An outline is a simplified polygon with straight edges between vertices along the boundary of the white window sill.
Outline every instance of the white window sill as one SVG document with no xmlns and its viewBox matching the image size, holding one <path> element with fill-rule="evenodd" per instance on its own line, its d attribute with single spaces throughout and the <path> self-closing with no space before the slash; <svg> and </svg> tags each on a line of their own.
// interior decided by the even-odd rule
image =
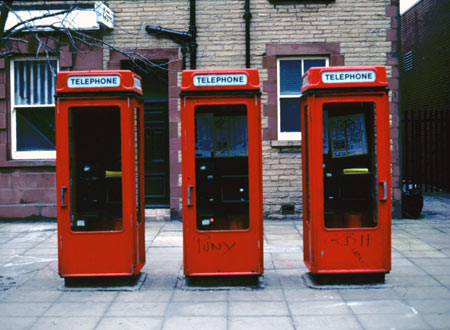
<svg viewBox="0 0 450 330">
<path fill-rule="evenodd" d="M 271 147 L 276 148 L 297 147 L 301 147 L 301 140 L 271 140 Z"/>
</svg>

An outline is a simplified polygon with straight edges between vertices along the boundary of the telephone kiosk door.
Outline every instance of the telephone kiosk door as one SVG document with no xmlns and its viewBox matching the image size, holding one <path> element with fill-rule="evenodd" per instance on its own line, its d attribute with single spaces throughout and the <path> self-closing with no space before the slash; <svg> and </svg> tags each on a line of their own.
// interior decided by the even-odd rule
<svg viewBox="0 0 450 330">
<path fill-rule="evenodd" d="M 364 66 L 362 67 L 334 67 L 312 68 L 304 74 L 302 84 L 301 110 L 302 126 L 302 145 L 304 256 L 304 262 L 311 272 L 319 274 L 332 273 L 377 273 L 383 277 L 391 268 L 391 193 L 390 170 L 389 105 L 385 66 Z"/>
<path fill-rule="evenodd" d="M 145 263 L 144 220 L 143 197 L 144 190 L 143 167 L 143 104 L 141 100 L 142 91 L 140 78 L 130 71 L 75 71 L 59 72 L 57 77 L 56 100 L 57 202 L 59 275 L 68 278 L 99 276 L 127 276 L 138 275 Z"/>
<path fill-rule="evenodd" d="M 239 70 L 187 70 L 182 72 L 181 102 L 182 166 L 183 230 L 184 246 L 184 273 L 188 276 L 243 275 L 259 275 L 263 273 L 262 171 L 261 140 L 261 110 L 260 91 L 258 71 L 254 69 L 243 69 Z"/>
</svg>

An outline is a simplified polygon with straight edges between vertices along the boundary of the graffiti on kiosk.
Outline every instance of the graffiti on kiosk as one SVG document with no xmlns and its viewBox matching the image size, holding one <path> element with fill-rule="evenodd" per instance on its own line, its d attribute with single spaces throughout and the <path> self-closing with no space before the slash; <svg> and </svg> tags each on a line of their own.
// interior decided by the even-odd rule
<svg viewBox="0 0 450 330">
<path fill-rule="evenodd" d="M 236 246 L 236 242 L 217 241 L 213 240 L 212 240 L 209 236 L 205 239 L 198 238 L 197 241 L 198 249 L 198 253 L 220 253 L 222 257 L 223 256 L 229 253 Z"/>
<path fill-rule="evenodd" d="M 359 236 L 352 233 L 346 233 L 336 238 L 331 239 L 331 242 L 338 246 L 343 246 L 349 248 L 353 256 L 354 256 L 359 260 L 361 264 L 365 264 L 363 253 L 360 249 L 369 248 L 370 244 L 370 233 L 364 233 L 359 235 Z"/>
</svg>

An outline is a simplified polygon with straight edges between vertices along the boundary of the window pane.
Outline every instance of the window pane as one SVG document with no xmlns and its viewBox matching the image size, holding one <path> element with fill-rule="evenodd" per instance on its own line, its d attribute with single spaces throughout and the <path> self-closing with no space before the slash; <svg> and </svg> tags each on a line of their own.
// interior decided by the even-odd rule
<svg viewBox="0 0 450 330">
<path fill-rule="evenodd" d="M 358 102 L 338 103 L 325 103 L 322 109 L 324 119 L 323 130 L 327 132 L 329 148 L 323 148 L 323 168 L 324 216 L 325 228 L 331 228 L 377 227 L 377 200 L 376 151 L 375 131 L 376 133 L 375 104 L 368 102 Z"/>
<path fill-rule="evenodd" d="M 197 226 L 197 230 L 237 230 L 249 228 L 249 196 L 247 110 L 243 105 L 213 105 L 209 106 L 197 106 L 195 112 L 195 120 L 196 124 L 195 139 L 196 150 L 195 159 L 195 167 Z"/>
<path fill-rule="evenodd" d="M 280 126 L 280 132 L 300 132 L 300 99 L 280 99 L 280 113 L 281 117 Z"/>
<path fill-rule="evenodd" d="M 56 84 L 56 60 L 47 60 L 43 61 L 16 61 L 15 64 L 14 76 L 15 82 L 15 105 L 45 105 L 54 104 L 54 91 Z"/>
<path fill-rule="evenodd" d="M 324 67 L 326 66 L 326 62 L 325 59 L 305 59 L 304 62 L 304 73 L 312 67 Z"/>
<path fill-rule="evenodd" d="M 301 60 L 280 60 L 280 91 L 281 95 L 300 94 L 302 73 L 301 70 Z"/>
<path fill-rule="evenodd" d="M 114 107 L 81 108 L 75 107 L 69 109 L 69 140 L 70 146 L 69 153 L 71 204 L 71 230 L 76 231 L 121 231 L 123 226 L 122 211 L 123 202 L 122 195 L 122 163 L 121 140 L 121 127 L 120 108 Z"/>
<path fill-rule="evenodd" d="M 16 113 L 17 127 L 16 131 L 17 151 L 55 150 L 55 129 L 54 108 L 33 108 L 31 109 L 16 109 Z"/>
</svg>

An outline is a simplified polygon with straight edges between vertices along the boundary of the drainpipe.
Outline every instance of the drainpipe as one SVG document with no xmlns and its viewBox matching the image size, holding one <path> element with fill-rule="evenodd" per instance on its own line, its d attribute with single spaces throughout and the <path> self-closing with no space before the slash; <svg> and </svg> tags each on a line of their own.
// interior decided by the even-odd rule
<svg viewBox="0 0 450 330">
<path fill-rule="evenodd" d="M 195 0 L 190 0 L 190 23 L 188 32 L 183 32 L 165 28 L 159 26 L 155 26 L 147 25 L 145 29 L 147 33 L 155 36 L 161 35 L 172 40 L 177 43 L 181 45 L 183 69 L 187 68 L 186 67 L 186 59 L 187 49 L 189 46 L 190 54 L 190 69 L 196 69 L 196 50 L 197 46 L 196 39 L 196 29 L 195 6 Z"/>
<path fill-rule="evenodd" d="M 196 36 L 197 32 L 196 23 L 196 11 L 195 7 L 196 3 L 195 0 L 190 0 L 190 23 L 188 33 L 190 33 L 191 37 L 189 45 L 190 51 L 190 68 L 192 69 L 196 69 L 196 56 L 197 52 L 196 51 L 198 46 L 196 42 Z"/>
<path fill-rule="evenodd" d="M 245 43 L 246 53 L 245 58 L 246 64 L 246 68 L 250 68 L 250 23 L 252 16 L 250 12 L 250 0 L 245 0 L 245 12 L 243 16 L 245 20 Z"/>
<path fill-rule="evenodd" d="M 186 67 L 186 62 L 187 46 L 189 42 L 192 38 L 192 36 L 189 32 L 185 32 L 159 27 L 161 26 L 154 26 L 148 25 L 144 28 L 148 34 L 153 35 L 159 36 L 160 35 L 170 39 L 177 43 L 181 45 L 182 59 L 182 69 L 184 70 Z"/>
</svg>

